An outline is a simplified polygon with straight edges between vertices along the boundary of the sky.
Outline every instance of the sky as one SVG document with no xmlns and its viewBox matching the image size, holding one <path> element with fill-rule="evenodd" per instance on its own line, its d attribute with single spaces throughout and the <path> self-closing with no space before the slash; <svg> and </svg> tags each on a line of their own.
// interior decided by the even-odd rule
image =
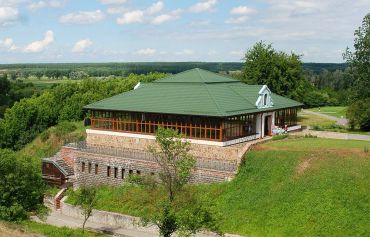
<svg viewBox="0 0 370 237">
<path fill-rule="evenodd" d="M 302 55 L 303 62 L 343 62 L 342 55 L 347 46 L 352 47 L 354 39 L 353 32 L 361 25 L 362 19 L 370 9 L 370 0 L 303 0 L 299 1 L 285 0 L 159 0 L 24 0 L 0 0 L 0 64 L 7 63 L 103 62 L 198 61 L 223 62 L 241 62 L 246 51 L 259 41 L 270 43 L 277 49 L 288 53 L 292 52 Z"/>
</svg>

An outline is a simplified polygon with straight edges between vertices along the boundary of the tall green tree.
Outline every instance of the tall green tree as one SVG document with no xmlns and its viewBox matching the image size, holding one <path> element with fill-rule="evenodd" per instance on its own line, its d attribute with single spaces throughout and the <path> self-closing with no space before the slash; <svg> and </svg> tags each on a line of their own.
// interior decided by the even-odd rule
<svg viewBox="0 0 370 237">
<path fill-rule="evenodd" d="M 351 89 L 350 98 L 353 102 L 357 100 L 362 99 L 370 98 L 370 12 L 363 19 L 362 24 L 354 33 L 355 38 L 354 43 L 354 50 L 353 52 L 347 47 L 345 54 L 343 56 L 347 62 L 350 69 L 350 73 L 352 77 Z"/>
<path fill-rule="evenodd" d="M 267 44 L 261 41 L 256 43 L 253 47 L 246 52 L 245 57 L 245 62 L 243 72 L 244 81 L 249 84 L 265 84 L 274 92 L 280 95 L 287 96 L 293 99 L 303 101 L 304 90 L 308 83 L 306 81 L 303 76 L 302 62 L 299 55 L 293 53 L 289 54 L 280 51 L 276 51 L 271 44 Z"/>
<path fill-rule="evenodd" d="M 347 111 L 347 116 L 350 121 L 351 128 L 358 128 L 366 131 L 370 131 L 370 57 L 370 12 L 363 19 L 362 24 L 355 32 L 354 48 L 355 52 L 351 52 L 348 47 L 344 55 L 343 55 L 349 65 L 352 82 L 349 95 L 351 103 Z"/>
<path fill-rule="evenodd" d="M 42 207 L 43 195 L 45 190 L 45 186 L 41 176 L 41 172 L 39 162 L 35 162 L 29 157 L 18 157 L 14 151 L 0 149 L 0 219 L 11 221 L 18 221 L 27 218 L 29 212 L 38 210 Z"/>
<path fill-rule="evenodd" d="M 150 205 L 144 205 L 148 210 L 143 211 L 141 217 L 144 225 L 150 224 L 154 224 L 159 228 L 160 236 L 169 237 L 175 233 L 179 236 L 190 236 L 202 230 L 210 230 L 222 234 L 219 228 L 218 214 L 212 210 L 212 204 L 199 197 L 189 184 L 192 174 L 195 167 L 196 160 L 189 154 L 190 144 L 182 141 L 181 135 L 176 131 L 172 129 L 159 128 L 156 135 L 156 145 L 148 148 L 155 158 L 159 168 L 159 175 L 157 180 L 151 176 L 143 178 L 142 188 L 138 194 L 140 197 L 140 201 Z"/>
</svg>

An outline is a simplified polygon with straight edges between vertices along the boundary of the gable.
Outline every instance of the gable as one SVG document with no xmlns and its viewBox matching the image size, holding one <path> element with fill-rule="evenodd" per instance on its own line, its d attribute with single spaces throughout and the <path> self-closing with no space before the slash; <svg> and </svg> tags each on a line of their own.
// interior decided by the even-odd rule
<svg viewBox="0 0 370 237">
<path fill-rule="evenodd" d="M 268 108 L 273 107 L 274 104 L 273 101 L 271 94 L 271 92 L 267 86 L 265 84 L 260 90 L 258 93 L 258 97 L 255 106 L 259 109 L 264 108 Z"/>
</svg>

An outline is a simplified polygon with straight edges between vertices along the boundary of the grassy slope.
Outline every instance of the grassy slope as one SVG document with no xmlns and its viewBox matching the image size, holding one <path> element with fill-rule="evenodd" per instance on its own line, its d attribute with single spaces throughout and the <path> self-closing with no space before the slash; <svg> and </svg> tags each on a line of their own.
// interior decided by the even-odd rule
<svg viewBox="0 0 370 237">
<path fill-rule="evenodd" d="M 241 167 L 240 172 L 234 180 L 228 183 L 207 185 L 198 185 L 198 190 L 212 199 L 223 216 L 222 229 L 227 232 L 256 236 L 366 236 L 370 227 L 370 153 L 364 153 L 364 147 L 369 146 L 369 142 L 306 138 L 275 141 L 260 145 L 253 151 L 247 154 L 245 165 Z M 113 188 L 105 187 L 100 189 L 99 194 L 98 208 L 101 209 L 135 215 L 143 209 L 137 206 L 134 197 L 127 194 L 130 187 Z"/>
<path fill-rule="evenodd" d="M 50 237 L 95 237 L 106 236 L 108 235 L 99 234 L 92 232 L 88 231 L 83 234 L 81 229 L 72 229 L 64 227 L 57 227 L 45 224 L 38 223 L 30 221 L 26 221 L 19 224 L 16 224 L 4 222 L 0 222 L 0 237 L 10 237 L 8 236 L 17 237 L 43 237 L 41 236 Z"/>
<path fill-rule="evenodd" d="M 338 117 L 338 118 L 345 117 L 346 115 L 346 111 L 347 107 L 341 106 L 326 106 L 324 107 L 308 109 L 311 111 L 317 112 L 328 115 Z"/>
<path fill-rule="evenodd" d="M 57 136 L 55 132 L 56 128 L 51 126 L 47 131 L 50 135 L 48 139 L 44 141 L 41 138 L 41 134 L 39 135 L 30 143 L 18 152 L 22 153 L 39 158 L 43 158 L 52 156 L 59 151 L 61 147 L 65 144 L 69 142 L 75 142 L 84 139 L 86 136 L 85 129 L 87 129 L 83 126 L 83 122 L 71 122 L 76 126 L 76 130 L 68 133 L 61 136 Z"/>
</svg>

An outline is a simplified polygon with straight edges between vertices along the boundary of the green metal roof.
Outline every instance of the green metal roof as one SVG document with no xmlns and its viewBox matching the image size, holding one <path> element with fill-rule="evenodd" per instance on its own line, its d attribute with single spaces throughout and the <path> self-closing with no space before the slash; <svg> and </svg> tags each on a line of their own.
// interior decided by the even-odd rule
<svg viewBox="0 0 370 237">
<path fill-rule="evenodd" d="M 274 106 L 269 108 L 258 109 L 255 104 L 262 85 L 248 85 L 231 78 L 204 70 L 196 68 L 177 74 L 140 86 L 136 89 L 91 104 L 84 107 L 86 109 L 145 112 L 158 113 L 209 116 L 214 116 L 221 117 L 258 112 L 267 111 L 283 108 L 301 106 L 302 104 L 298 102 L 272 93 L 272 97 Z"/>
</svg>

